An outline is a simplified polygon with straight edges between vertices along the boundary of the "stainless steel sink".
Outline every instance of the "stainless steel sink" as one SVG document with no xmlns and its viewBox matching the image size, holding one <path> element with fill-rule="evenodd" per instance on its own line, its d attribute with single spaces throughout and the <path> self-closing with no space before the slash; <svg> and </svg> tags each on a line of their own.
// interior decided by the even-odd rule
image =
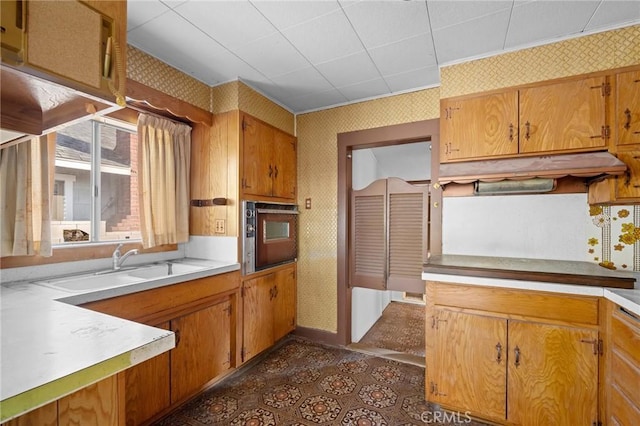
<svg viewBox="0 0 640 426">
<path fill-rule="evenodd" d="M 112 288 L 148 281 L 159 280 L 174 275 L 182 275 L 197 272 L 206 269 L 208 266 L 178 262 L 164 262 L 160 263 L 147 264 L 115 271 L 108 270 L 56 278 L 52 279 L 35 281 L 33 283 L 61 290 L 72 292 L 82 292 L 102 290 Z"/>
</svg>

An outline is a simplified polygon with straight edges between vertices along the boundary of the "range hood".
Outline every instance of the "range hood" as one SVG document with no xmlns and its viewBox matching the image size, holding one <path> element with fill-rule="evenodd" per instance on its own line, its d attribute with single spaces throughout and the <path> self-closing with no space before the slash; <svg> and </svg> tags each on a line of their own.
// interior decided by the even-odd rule
<svg viewBox="0 0 640 426">
<path fill-rule="evenodd" d="M 445 185 L 449 183 L 496 182 L 506 180 L 520 180 L 536 178 L 556 179 L 570 176 L 596 179 L 611 176 L 624 174 L 627 169 L 626 164 L 607 151 L 595 152 L 522 157 L 440 164 L 438 183 Z"/>
</svg>

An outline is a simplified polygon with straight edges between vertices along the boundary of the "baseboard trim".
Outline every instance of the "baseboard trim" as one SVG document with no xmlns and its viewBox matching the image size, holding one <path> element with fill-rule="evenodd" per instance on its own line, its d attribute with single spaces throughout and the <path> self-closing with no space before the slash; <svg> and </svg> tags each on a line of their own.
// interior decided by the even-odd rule
<svg viewBox="0 0 640 426">
<path fill-rule="evenodd" d="M 324 344 L 332 345 L 337 346 L 342 346 L 337 333 L 330 332 L 323 330 L 298 326 L 292 334 L 296 336 L 302 337 L 312 341 Z"/>
</svg>

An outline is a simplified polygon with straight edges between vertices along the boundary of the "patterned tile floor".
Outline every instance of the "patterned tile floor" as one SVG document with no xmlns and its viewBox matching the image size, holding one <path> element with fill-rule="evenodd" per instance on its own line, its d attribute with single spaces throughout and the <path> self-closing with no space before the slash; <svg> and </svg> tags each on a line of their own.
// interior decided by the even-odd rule
<svg viewBox="0 0 640 426">
<path fill-rule="evenodd" d="M 296 337 L 288 337 L 276 348 L 254 364 L 227 379 L 188 403 L 179 410 L 156 424 L 164 426 L 241 425 L 249 426 L 293 425 L 387 425 L 391 426 L 437 424 L 480 424 L 475 422 L 469 423 L 462 417 L 463 422 L 436 422 L 438 410 L 424 401 L 424 368 L 340 348 L 321 345 Z"/>
<path fill-rule="evenodd" d="M 372 327 L 362 338 L 358 343 L 370 347 L 380 348 L 424 357 L 425 353 L 425 334 L 424 330 L 425 318 L 425 306 L 421 304 L 398 302 L 393 301 L 384 310 L 381 316 Z"/>
</svg>

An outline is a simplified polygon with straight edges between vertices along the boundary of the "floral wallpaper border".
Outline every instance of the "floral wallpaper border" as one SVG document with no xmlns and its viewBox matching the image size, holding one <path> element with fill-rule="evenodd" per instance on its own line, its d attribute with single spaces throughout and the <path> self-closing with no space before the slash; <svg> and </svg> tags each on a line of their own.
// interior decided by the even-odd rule
<svg viewBox="0 0 640 426">
<path fill-rule="evenodd" d="M 593 225 L 589 231 L 587 245 L 589 258 L 606 268 L 614 270 L 627 270 L 640 271 L 640 206 L 591 206 L 589 212 Z"/>
</svg>

